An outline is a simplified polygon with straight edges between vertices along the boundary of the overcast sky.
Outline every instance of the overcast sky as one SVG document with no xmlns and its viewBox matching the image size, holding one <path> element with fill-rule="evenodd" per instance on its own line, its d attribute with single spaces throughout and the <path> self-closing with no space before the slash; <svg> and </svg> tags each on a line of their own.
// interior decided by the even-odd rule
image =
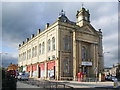
<svg viewBox="0 0 120 90">
<path fill-rule="evenodd" d="M 62 9 L 64 10 L 66 15 L 70 20 L 75 22 L 76 20 L 76 13 L 81 7 L 81 2 L 64 3 L 52 2 L 34 2 L 36 3 L 30 2 L 16 2 L 10 3 L 4 2 L 6 3 L 2 3 L 2 40 L 3 64 L 7 65 L 11 63 L 16 64 L 18 59 L 18 44 L 23 43 L 21 42 L 27 40 L 25 39 L 31 36 L 31 34 L 36 34 L 38 29 L 44 30 L 45 28 L 45 24 L 49 22 L 51 24 L 55 22 L 58 17 L 59 13 Z M 104 53 L 105 66 L 107 66 L 108 67 L 113 65 L 113 64 L 118 62 L 118 3 L 116 2 L 84 2 L 84 7 L 87 9 L 89 9 L 90 15 L 91 23 L 96 30 L 97 30 L 100 28 L 102 29 L 103 35 L 103 52 L 111 52 L 109 53 Z M 0 42 L 1 44 L 1 40 Z"/>
</svg>

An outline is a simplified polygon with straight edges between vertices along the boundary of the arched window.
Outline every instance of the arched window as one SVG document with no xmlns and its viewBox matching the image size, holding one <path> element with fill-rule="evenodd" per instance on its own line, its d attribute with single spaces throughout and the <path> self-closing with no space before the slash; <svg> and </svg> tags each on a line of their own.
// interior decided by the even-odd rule
<svg viewBox="0 0 120 90">
<path fill-rule="evenodd" d="M 50 51 L 50 38 L 48 41 L 48 51 Z"/>
<path fill-rule="evenodd" d="M 35 46 L 35 56 L 37 56 L 37 46 Z"/>
<path fill-rule="evenodd" d="M 41 54 L 41 44 L 39 44 L 39 54 Z"/>
<path fill-rule="evenodd" d="M 82 60 L 88 59 L 87 58 L 87 50 L 83 45 L 82 50 Z"/>
<path fill-rule="evenodd" d="M 34 57 L 34 46 L 32 49 L 32 57 Z"/>
<path fill-rule="evenodd" d="M 29 60 L 31 57 L 31 48 L 29 51 Z"/>
<path fill-rule="evenodd" d="M 43 41 L 42 46 L 42 54 L 44 54 L 44 53 L 45 49 L 44 51 L 45 46 Z"/>
<path fill-rule="evenodd" d="M 55 38 L 53 36 L 52 41 L 52 50 L 55 50 Z"/>
</svg>

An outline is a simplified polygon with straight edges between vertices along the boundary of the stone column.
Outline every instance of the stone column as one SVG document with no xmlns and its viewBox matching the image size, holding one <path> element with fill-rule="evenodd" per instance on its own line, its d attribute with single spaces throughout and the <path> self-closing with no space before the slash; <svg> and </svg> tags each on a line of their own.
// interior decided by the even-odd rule
<svg viewBox="0 0 120 90">
<path fill-rule="evenodd" d="M 77 64 L 76 53 L 77 44 L 76 43 L 76 34 L 74 30 L 73 35 L 73 77 L 75 81 L 77 77 L 76 78 L 77 74 L 76 76 L 77 69 L 76 71 L 77 67 L 76 68 Z"/>
</svg>

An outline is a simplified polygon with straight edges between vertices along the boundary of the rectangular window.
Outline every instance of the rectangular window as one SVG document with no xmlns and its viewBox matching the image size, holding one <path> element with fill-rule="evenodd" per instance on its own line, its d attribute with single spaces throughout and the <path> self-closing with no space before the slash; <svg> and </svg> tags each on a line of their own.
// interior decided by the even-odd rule
<svg viewBox="0 0 120 90">
<path fill-rule="evenodd" d="M 69 36 L 65 36 L 64 39 L 64 50 L 70 50 L 70 37 Z"/>
</svg>

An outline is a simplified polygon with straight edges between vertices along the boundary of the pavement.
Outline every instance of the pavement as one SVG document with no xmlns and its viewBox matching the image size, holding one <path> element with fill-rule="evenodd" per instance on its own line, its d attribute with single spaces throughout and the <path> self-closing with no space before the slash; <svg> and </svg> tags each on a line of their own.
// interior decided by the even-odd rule
<svg viewBox="0 0 120 90">
<path fill-rule="evenodd" d="M 66 86 L 73 88 L 114 88 L 114 82 L 110 81 L 100 82 L 85 82 L 71 81 L 67 81 L 63 80 L 65 81 L 50 80 L 45 80 L 38 78 L 37 78 L 33 80 L 37 80 L 41 82 L 46 81 L 48 81 L 52 83 L 53 81 L 53 83 L 64 84 Z M 120 86 L 120 81 L 119 83 L 119 88 Z"/>
<path fill-rule="evenodd" d="M 59 82 L 71 87 L 76 88 L 95 88 L 100 87 L 98 88 L 102 87 L 103 89 L 103 87 L 110 88 L 114 88 L 114 82 L 107 81 L 103 82 L 85 82 L 71 81 L 62 81 L 50 80 L 52 82 Z"/>
</svg>

